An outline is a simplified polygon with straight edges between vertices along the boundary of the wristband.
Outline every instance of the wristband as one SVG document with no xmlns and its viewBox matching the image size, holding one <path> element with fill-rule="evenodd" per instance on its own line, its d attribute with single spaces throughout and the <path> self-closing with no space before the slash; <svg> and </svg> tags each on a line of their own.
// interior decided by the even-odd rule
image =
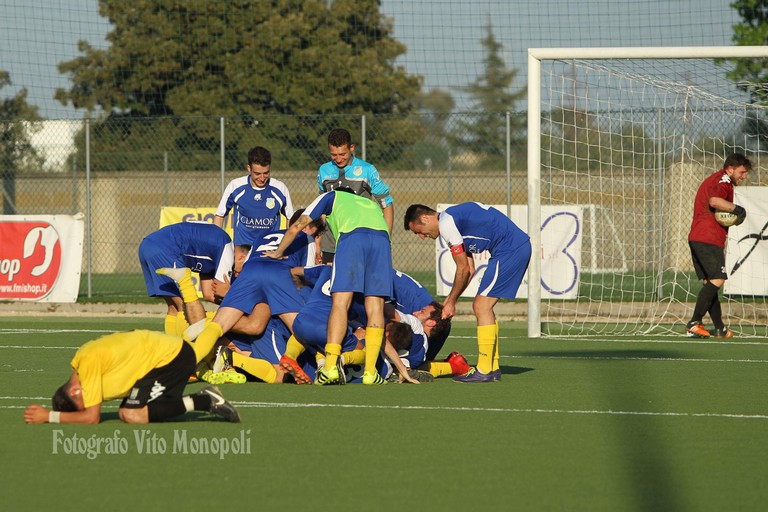
<svg viewBox="0 0 768 512">
<path fill-rule="evenodd" d="M 48 421 L 50 423 L 60 423 L 60 412 L 56 411 L 51 411 L 49 412 Z"/>
</svg>

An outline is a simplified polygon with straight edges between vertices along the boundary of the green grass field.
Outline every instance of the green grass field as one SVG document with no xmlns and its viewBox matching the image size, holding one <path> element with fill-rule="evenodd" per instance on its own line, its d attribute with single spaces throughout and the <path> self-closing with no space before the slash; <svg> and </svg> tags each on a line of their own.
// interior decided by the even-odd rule
<svg viewBox="0 0 768 512">
<path fill-rule="evenodd" d="M 768 340 L 740 338 L 710 342 L 679 337 L 527 339 L 524 325 L 501 324 L 502 382 L 479 385 L 456 384 L 446 377 L 429 384 L 327 387 L 254 384 L 222 386 L 225 395 L 239 407 L 243 423 L 231 424 L 213 420 L 172 422 L 141 427 L 126 426 L 116 418 L 117 402 L 109 403 L 100 426 L 25 425 L 21 416 L 27 403 L 48 404 L 50 395 L 69 375 L 68 363 L 77 346 L 106 332 L 136 328 L 161 328 L 162 319 L 102 318 L 0 317 L 0 432 L 2 441 L 2 510 L 192 510 L 221 508 L 251 510 L 391 510 L 401 507 L 419 510 L 527 510 L 682 511 L 763 510 L 768 497 L 765 481 L 768 474 Z M 207 443 L 244 439 L 251 453 L 227 454 L 174 453 L 174 440 L 184 435 Z M 121 439 L 126 453 L 65 454 L 74 436 L 90 440 Z M 444 350 L 460 350 L 474 363 L 477 354 L 472 323 L 458 323 Z"/>
</svg>

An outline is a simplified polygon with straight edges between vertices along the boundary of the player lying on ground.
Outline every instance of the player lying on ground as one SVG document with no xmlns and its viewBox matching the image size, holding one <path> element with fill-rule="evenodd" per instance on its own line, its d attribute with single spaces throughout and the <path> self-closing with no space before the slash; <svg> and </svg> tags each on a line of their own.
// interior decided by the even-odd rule
<svg viewBox="0 0 768 512">
<path fill-rule="evenodd" d="M 134 424 L 145 424 L 169 419 L 194 411 L 204 411 L 221 417 L 230 422 L 239 422 L 240 418 L 236 410 L 223 396 L 215 386 L 209 386 L 191 395 L 182 395 L 190 374 L 194 371 L 196 363 L 194 349 L 179 337 L 145 330 L 115 333 L 88 342 L 79 348 L 71 362 L 73 373 L 66 383 L 57 389 L 53 397 L 51 411 L 39 405 L 29 405 L 23 414 L 26 423 L 74 423 L 95 424 L 101 421 L 101 404 L 109 400 L 122 399 L 118 415 L 123 422 Z"/>
</svg>

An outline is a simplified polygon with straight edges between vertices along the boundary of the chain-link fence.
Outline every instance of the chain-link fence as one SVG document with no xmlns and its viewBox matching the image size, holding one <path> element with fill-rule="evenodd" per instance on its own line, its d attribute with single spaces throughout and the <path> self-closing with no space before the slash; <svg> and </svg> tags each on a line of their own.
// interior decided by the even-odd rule
<svg viewBox="0 0 768 512">
<path fill-rule="evenodd" d="M 136 250 L 143 236 L 159 228 L 160 208 L 166 206 L 215 208 L 228 181 L 245 174 L 247 149 L 258 144 L 267 147 L 273 154 L 272 176 L 287 183 L 296 208 L 308 205 L 317 195 L 317 167 L 328 159 L 326 134 L 334 127 L 346 127 L 353 135 L 357 156 L 374 163 L 396 199 L 393 250 L 395 266 L 434 284 L 435 252 L 433 244 L 422 241 L 402 228 L 402 217 L 408 205 L 480 201 L 490 204 L 528 204 L 524 130 L 526 113 L 498 114 L 457 113 L 440 115 L 315 117 L 275 116 L 260 118 L 167 118 L 94 121 L 45 121 L 28 127 L 36 153 L 1 167 L 3 212 L 23 214 L 87 214 L 81 297 L 142 297 L 145 293 Z M 665 180 L 676 179 L 673 166 L 680 162 L 679 147 L 672 140 L 689 128 L 665 117 L 664 111 L 636 112 L 637 120 L 626 119 L 620 126 L 596 126 L 579 135 L 552 140 L 553 132 L 544 126 L 542 204 L 580 203 L 589 190 L 588 204 L 598 212 L 635 211 L 634 217 L 645 216 L 646 209 L 659 207 Z M 708 134 L 690 146 L 694 148 L 710 144 L 700 153 L 709 159 L 698 163 L 703 172 L 716 170 L 724 153 L 734 147 L 755 148 L 760 142 L 737 135 L 739 126 L 723 125 L 719 134 Z M 584 253 L 586 268 L 621 268 L 611 247 L 600 247 L 600 254 Z M 680 228 L 669 236 L 684 241 L 688 204 L 681 201 L 676 221 L 666 224 Z M 657 241 L 649 235 L 645 243 L 647 255 L 633 262 L 631 270 L 639 270 L 660 251 Z M 752 184 L 761 184 L 760 149 L 752 149 L 757 165 L 751 177 Z M 590 247 L 591 218 L 586 216 L 584 247 Z M 704 176 L 682 175 L 694 190 Z M 626 132 L 632 124 L 645 127 L 644 132 Z M 474 126 L 483 126 L 483 137 L 473 137 Z M 659 123 L 657 134 L 646 127 Z M 616 247 L 638 241 L 622 240 Z"/>
</svg>

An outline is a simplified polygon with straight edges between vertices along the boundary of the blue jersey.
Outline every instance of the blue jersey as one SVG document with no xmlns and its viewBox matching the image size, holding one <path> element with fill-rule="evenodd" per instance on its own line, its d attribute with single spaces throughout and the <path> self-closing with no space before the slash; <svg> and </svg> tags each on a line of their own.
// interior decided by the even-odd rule
<svg viewBox="0 0 768 512">
<path fill-rule="evenodd" d="M 389 186 L 382 181 L 375 166 L 354 156 L 349 165 L 345 166 L 343 174 L 337 165 L 332 161 L 325 163 L 318 170 L 317 182 L 320 192 L 327 192 L 342 186 L 351 188 L 356 195 L 372 199 L 383 208 L 394 204 L 390 192 Z"/>
<path fill-rule="evenodd" d="M 399 354 L 405 366 L 415 369 L 426 361 L 426 355 L 429 348 L 428 338 L 424 330 L 423 325 L 419 319 L 409 314 L 398 311 L 402 322 L 411 326 L 413 333 L 411 343 L 408 349 L 399 351 Z"/>
<path fill-rule="evenodd" d="M 240 349 L 246 351 L 250 351 L 250 357 L 265 360 L 273 364 L 278 364 L 281 357 L 285 352 L 287 341 L 291 334 L 283 322 L 277 316 L 272 316 L 268 322 L 263 334 L 256 336 L 230 332 L 225 336 Z"/>
<path fill-rule="evenodd" d="M 486 250 L 493 256 L 501 252 L 510 252 L 529 242 L 529 237 L 503 213 L 493 207 L 477 202 L 469 202 L 449 207 L 438 215 L 440 237 L 451 247 L 463 244 L 467 252 L 475 254 L 481 253 Z"/>
<path fill-rule="evenodd" d="M 231 241 L 229 236 L 222 228 L 207 222 L 183 222 L 164 227 L 146 236 L 139 245 L 138 254 L 149 296 L 181 296 L 178 287 L 170 277 L 154 273 L 159 267 L 188 267 L 194 272 L 206 275 L 220 275 L 232 269 L 221 269 L 225 249 Z"/>
<path fill-rule="evenodd" d="M 397 310 L 412 313 L 419 310 L 436 301 L 421 284 L 408 274 L 395 270 L 393 272 L 393 302 Z"/>
<path fill-rule="evenodd" d="M 474 201 L 449 207 L 438 216 L 440 237 L 451 247 L 462 245 L 470 255 L 480 253 L 486 250 L 492 255 L 488 261 L 478 287 L 477 295 L 498 298 L 514 299 L 528 267 L 532 251 L 529 237 L 503 213 L 489 206 Z"/>
<path fill-rule="evenodd" d="M 293 214 L 293 207 L 287 186 L 281 181 L 270 178 L 266 185 L 261 188 L 254 187 L 250 180 L 250 174 L 231 181 L 226 188 L 216 211 L 216 215 L 224 217 L 233 209 L 232 223 L 234 235 L 234 244 L 239 245 L 254 245 L 262 238 L 264 234 L 278 230 L 281 226 L 281 215 L 289 219 Z"/>
</svg>

